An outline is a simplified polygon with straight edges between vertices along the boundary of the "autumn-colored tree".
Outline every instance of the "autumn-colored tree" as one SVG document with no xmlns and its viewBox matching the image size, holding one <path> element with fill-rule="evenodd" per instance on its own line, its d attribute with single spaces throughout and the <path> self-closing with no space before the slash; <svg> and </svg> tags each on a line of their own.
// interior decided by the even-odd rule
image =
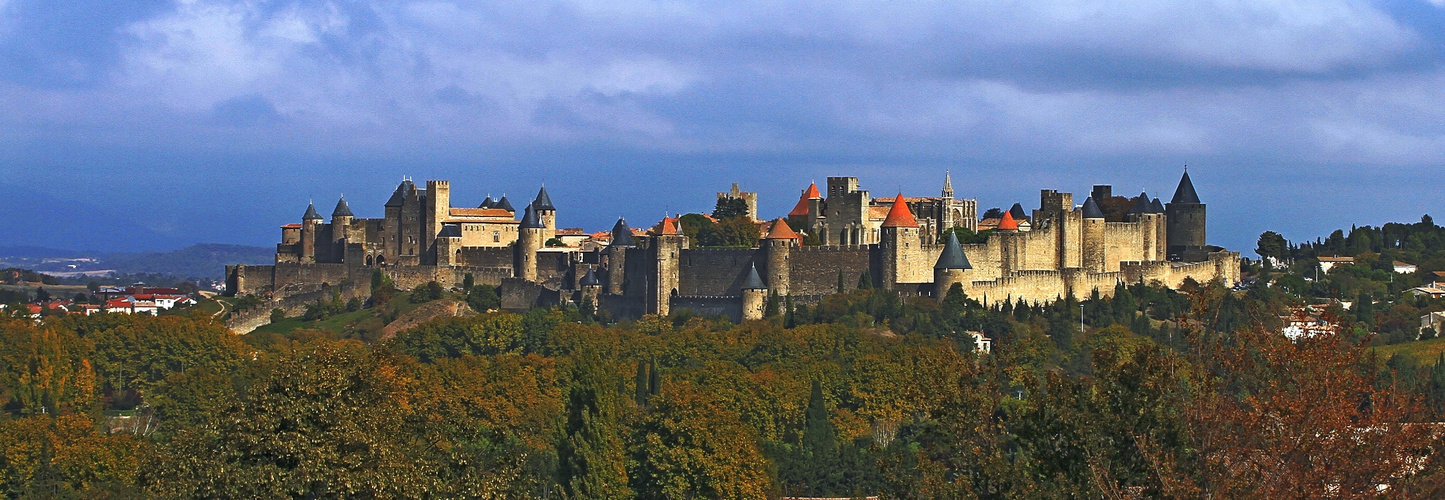
<svg viewBox="0 0 1445 500">
<path fill-rule="evenodd" d="M 729 408 L 719 405 L 712 396 L 688 384 L 671 384 L 662 393 L 649 401 L 650 408 L 636 426 L 631 439 L 632 468 L 629 475 L 638 498 L 653 499 L 696 498 L 765 498 L 772 487 L 768 462 L 759 449 L 756 438 Z"/>
</svg>

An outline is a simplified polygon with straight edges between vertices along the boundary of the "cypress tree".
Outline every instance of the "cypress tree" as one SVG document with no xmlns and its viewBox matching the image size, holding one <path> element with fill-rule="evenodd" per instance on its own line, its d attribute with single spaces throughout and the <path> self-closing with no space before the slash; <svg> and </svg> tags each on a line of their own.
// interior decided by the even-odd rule
<svg viewBox="0 0 1445 500">
<path fill-rule="evenodd" d="M 639 361 L 637 365 L 637 369 L 635 377 L 635 401 L 638 406 L 642 408 L 646 408 L 649 392 L 649 379 L 647 369 L 647 363 L 644 361 Z"/>
<path fill-rule="evenodd" d="M 865 270 L 860 275 L 858 282 L 857 288 L 866 290 L 873 288 L 871 277 L 869 272 Z"/>
<path fill-rule="evenodd" d="M 567 418 L 565 432 L 557 446 L 559 482 L 567 498 L 610 499 L 631 498 L 632 492 L 628 487 L 625 450 L 617 420 L 614 394 L 599 361 L 592 359 L 584 360 L 577 365 L 567 403 Z"/>
<path fill-rule="evenodd" d="M 843 271 L 840 269 L 837 276 L 836 293 L 840 294 L 846 292 Z"/>
</svg>

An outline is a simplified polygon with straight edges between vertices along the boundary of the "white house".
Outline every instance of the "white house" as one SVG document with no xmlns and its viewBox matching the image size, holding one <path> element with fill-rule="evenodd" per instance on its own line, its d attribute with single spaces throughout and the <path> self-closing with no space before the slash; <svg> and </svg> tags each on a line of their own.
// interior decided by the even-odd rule
<svg viewBox="0 0 1445 500">
<path fill-rule="evenodd" d="M 1340 265 L 1346 265 L 1353 264 L 1354 257 L 1322 256 L 1318 258 L 1321 271 L 1327 273 L 1334 267 Z"/>
<path fill-rule="evenodd" d="M 1393 269 L 1396 274 L 1414 274 L 1418 269 L 1416 265 L 1407 263 L 1400 261 L 1393 261 Z"/>
</svg>

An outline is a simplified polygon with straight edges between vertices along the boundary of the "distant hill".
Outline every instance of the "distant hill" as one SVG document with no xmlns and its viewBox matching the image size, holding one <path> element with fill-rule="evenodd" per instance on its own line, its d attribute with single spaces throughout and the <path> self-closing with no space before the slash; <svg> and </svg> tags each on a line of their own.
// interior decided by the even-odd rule
<svg viewBox="0 0 1445 500">
<path fill-rule="evenodd" d="M 141 223 L 132 207 L 100 205 L 73 200 L 65 200 L 22 186 L 0 184 L 5 195 L 0 197 L 0 228 L 5 245 L 37 247 L 60 247 L 87 250 L 132 252 L 156 249 L 177 249 L 195 240 L 185 241 L 173 234 L 165 234 Z"/>
<path fill-rule="evenodd" d="M 161 274 L 184 278 L 207 278 L 220 279 L 224 277 L 224 266 L 236 264 L 269 264 L 274 262 L 275 249 L 271 248 L 224 244 L 198 244 L 182 249 L 164 252 L 111 252 L 107 253 L 54 249 L 30 246 L 12 247 L 0 247 L 0 267 L 9 266 L 54 273 L 100 270 L 111 270 L 121 274 Z"/>
<path fill-rule="evenodd" d="M 183 249 L 167 252 L 123 253 L 102 255 L 101 264 L 122 274 L 145 274 L 156 273 L 187 277 L 204 277 L 221 278 L 224 274 L 224 266 L 238 264 L 256 265 L 273 263 L 275 258 L 275 248 L 270 248 L 223 244 L 198 244 Z"/>
</svg>

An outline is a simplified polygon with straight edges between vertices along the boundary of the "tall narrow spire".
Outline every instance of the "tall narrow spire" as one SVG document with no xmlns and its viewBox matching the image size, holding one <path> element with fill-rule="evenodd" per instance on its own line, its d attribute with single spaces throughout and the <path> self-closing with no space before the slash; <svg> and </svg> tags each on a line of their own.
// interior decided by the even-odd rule
<svg viewBox="0 0 1445 500">
<path fill-rule="evenodd" d="M 946 170 L 944 184 L 942 192 L 942 197 L 947 198 L 954 198 L 954 190 L 951 183 L 951 172 Z"/>
<path fill-rule="evenodd" d="M 1172 203 L 1191 203 L 1196 204 L 1201 203 L 1198 197 L 1187 170 L 1186 170 L 1181 179 L 1171 202 Z"/>
</svg>

